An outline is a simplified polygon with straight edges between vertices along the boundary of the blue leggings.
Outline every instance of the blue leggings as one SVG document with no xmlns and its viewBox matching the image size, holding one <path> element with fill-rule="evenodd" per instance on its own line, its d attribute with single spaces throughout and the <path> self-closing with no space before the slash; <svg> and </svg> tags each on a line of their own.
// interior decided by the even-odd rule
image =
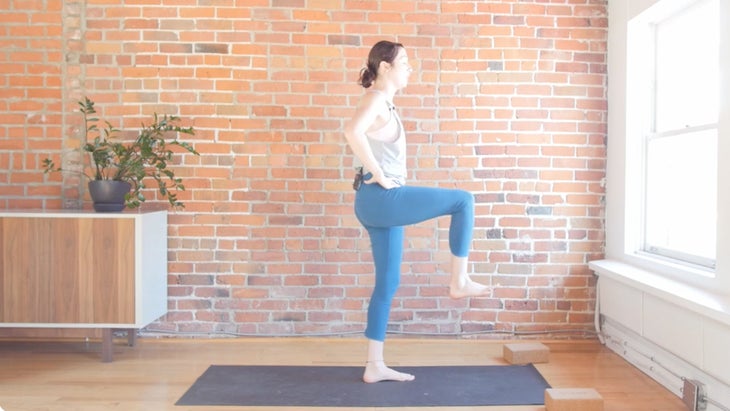
<svg viewBox="0 0 730 411">
<path fill-rule="evenodd" d="M 449 234 L 449 245 L 451 253 L 458 257 L 467 257 L 469 252 L 474 222 L 474 198 L 472 194 L 464 190 L 406 186 L 386 190 L 376 183 L 371 184 L 362 184 L 356 195 L 355 202 L 355 213 L 358 219 L 367 230 L 370 236 L 375 267 L 375 286 L 369 303 L 367 325 L 365 336 L 371 340 L 384 341 L 392 301 L 400 282 L 400 267 L 403 253 L 404 227 L 444 215 L 451 215 Z"/>
</svg>

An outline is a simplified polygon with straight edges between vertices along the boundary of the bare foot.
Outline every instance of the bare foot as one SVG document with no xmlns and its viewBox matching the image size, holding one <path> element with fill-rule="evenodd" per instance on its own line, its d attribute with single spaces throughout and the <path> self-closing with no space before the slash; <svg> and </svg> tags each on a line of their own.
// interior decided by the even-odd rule
<svg viewBox="0 0 730 411">
<path fill-rule="evenodd" d="M 489 296 L 492 290 L 491 287 L 475 282 L 471 278 L 457 282 L 453 282 L 450 286 L 450 297 L 456 299 L 468 297 L 482 297 Z"/>
<path fill-rule="evenodd" d="M 384 381 L 412 381 L 416 378 L 413 375 L 396 371 L 386 366 L 384 361 L 371 361 L 366 364 L 365 371 L 363 377 L 363 381 L 367 383 L 374 383 Z"/>
</svg>

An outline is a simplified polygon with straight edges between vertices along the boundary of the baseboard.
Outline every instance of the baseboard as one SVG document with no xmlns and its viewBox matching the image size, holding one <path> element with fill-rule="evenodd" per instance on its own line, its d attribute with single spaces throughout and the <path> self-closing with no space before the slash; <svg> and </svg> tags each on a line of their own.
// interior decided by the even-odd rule
<svg viewBox="0 0 730 411">
<path fill-rule="evenodd" d="M 644 338 L 632 331 L 611 320 L 602 316 L 600 323 L 602 340 L 606 347 L 610 349 L 680 398 L 683 398 L 683 389 L 685 380 L 697 381 L 703 385 L 705 397 L 702 399 L 708 411 L 726 411 L 730 410 L 726 404 L 730 404 L 730 386 L 726 384 Z"/>
</svg>

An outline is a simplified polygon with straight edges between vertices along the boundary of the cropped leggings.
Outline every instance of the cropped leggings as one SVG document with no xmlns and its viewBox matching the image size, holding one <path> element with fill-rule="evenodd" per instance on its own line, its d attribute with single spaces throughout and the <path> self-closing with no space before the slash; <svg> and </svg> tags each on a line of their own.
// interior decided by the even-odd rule
<svg viewBox="0 0 730 411">
<path fill-rule="evenodd" d="M 474 196 L 466 191 L 455 189 L 404 186 L 387 190 L 376 183 L 362 184 L 355 196 L 355 213 L 358 219 L 367 230 L 370 236 L 375 269 L 375 283 L 368 309 L 367 325 L 365 336 L 371 340 L 384 341 L 392 301 L 400 282 L 400 267 L 403 253 L 404 227 L 437 217 L 447 215 L 451 216 L 449 231 L 449 245 L 451 253 L 458 257 L 467 257 L 469 252 L 474 222 Z"/>
</svg>

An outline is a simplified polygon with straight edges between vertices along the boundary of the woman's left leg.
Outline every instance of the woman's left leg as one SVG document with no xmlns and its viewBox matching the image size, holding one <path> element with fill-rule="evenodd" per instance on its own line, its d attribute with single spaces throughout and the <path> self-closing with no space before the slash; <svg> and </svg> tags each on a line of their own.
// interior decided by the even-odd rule
<svg viewBox="0 0 730 411">
<path fill-rule="evenodd" d="M 376 185 L 363 185 L 356 196 L 355 208 L 358 219 L 365 227 L 385 227 L 406 226 L 429 220 L 441 216 L 451 216 L 449 231 L 449 246 L 452 254 L 462 257 L 468 256 L 471 244 L 474 221 L 474 196 L 465 190 L 413 186 L 405 186 L 388 190 Z"/>
<path fill-rule="evenodd" d="M 476 297 L 488 296 L 491 292 L 490 287 L 473 281 L 468 272 L 468 256 L 471 246 L 474 221 L 474 196 L 465 190 L 427 187 L 409 186 L 386 190 L 376 185 L 366 185 L 361 188 L 356 198 L 356 213 L 364 226 L 381 227 L 406 226 L 449 214 L 451 218 L 449 229 L 449 245 L 451 253 L 451 278 L 449 295 L 453 298 Z"/>
<path fill-rule="evenodd" d="M 355 210 L 357 217 L 370 234 L 376 269 L 376 284 L 368 310 L 368 326 L 366 332 L 368 339 L 368 360 L 363 378 L 364 382 L 374 382 L 386 380 L 409 381 L 414 379 L 413 375 L 398 372 L 387 367 L 383 358 L 384 340 L 392 299 L 399 285 L 403 238 L 403 226 L 413 224 L 440 216 L 450 215 L 449 244 L 452 255 L 452 274 L 450 286 L 450 296 L 454 298 L 485 295 L 490 291 L 487 287 L 472 281 L 466 271 L 474 221 L 474 200 L 472 194 L 462 190 L 419 187 L 403 187 L 387 191 L 376 185 L 369 186 L 363 185 L 356 196 Z"/>
</svg>

